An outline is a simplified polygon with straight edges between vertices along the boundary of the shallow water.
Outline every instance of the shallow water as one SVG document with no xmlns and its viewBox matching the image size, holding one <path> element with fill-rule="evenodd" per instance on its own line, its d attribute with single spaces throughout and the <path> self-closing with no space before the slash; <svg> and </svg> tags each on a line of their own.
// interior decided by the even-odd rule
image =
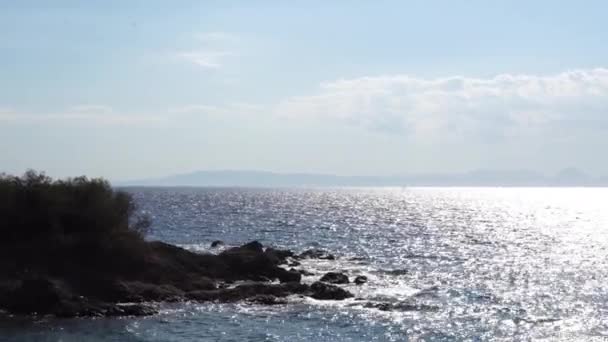
<svg viewBox="0 0 608 342">
<path fill-rule="evenodd" d="M 330 270 L 344 270 L 349 276 L 366 275 L 370 282 L 363 286 L 347 286 L 358 298 L 339 302 L 292 298 L 289 304 L 269 307 L 243 304 L 185 304 L 163 305 L 161 315 L 145 318 L 57 320 L 5 320 L 0 323 L 0 340 L 13 341 L 308 341 L 357 341 L 544 340 L 583 341 L 608 339 L 608 188 L 388 188 L 366 189 L 170 189 L 131 189 L 140 205 L 155 218 L 151 237 L 199 251 L 208 251 L 210 242 L 219 238 L 232 246 L 255 239 L 265 244 L 298 250 L 314 247 L 328 249 L 340 258 L 336 261 L 305 261 L 303 267 L 317 274 L 304 280 L 311 282 Z M 387 311 L 371 307 L 369 303 L 390 303 L 397 308 Z"/>
</svg>

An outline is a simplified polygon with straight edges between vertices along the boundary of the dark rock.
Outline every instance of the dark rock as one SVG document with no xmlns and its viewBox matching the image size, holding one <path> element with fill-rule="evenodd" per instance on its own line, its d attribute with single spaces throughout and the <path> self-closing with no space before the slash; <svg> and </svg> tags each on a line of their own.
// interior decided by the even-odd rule
<svg viewBox="0 0 608 342">
<path fill-rule="evenodd" d="M 314 276 L 315 274 L 306 270 L 301 269 L 296 271 L 298 272 L 304 276 Z"/>
<path fill-rule="evenodd" d="M 211 243 L 211 248 L 215 248 L 221 246 L 225 245 L 224 244 L 224 242 L 220 240 L 216 240 Z"/>
<path fill-rule="evenodd" d="M 392 305 L 388 303 L 366 303 L 365 306 L 367 308 L 374 308 L 383 311 L 390 311 L 392 307 Z"/>
<path fill-rule="evenodd" d="M 368 279 L 366 276 L 358 276 L 354 279 L 354 283 L 358 285 L 365 284 L 363 283 L 367 283 Z"/>
<path fill-rule="evenodd" d="M 248 300 L 253 303 L 272 304 L 285 303 L 281 298 L 291 295 L 311 296 L 318 299 L 342 299 L 352 297 L 350 293 L 336 286 L 320 283 L 309 286 L 301 283 L 302 274 L 313 275 L 305 270 L 287 269 L 277 266 L 297 257 L 290 251 L 263 247 L 259 242 L 254 241 L 239 247 L 229 248 L 218 254 L 201 254 L 159 241 L 142 241 L 132 245 L 128 239 L 118 244 L 77 244 L 64 247 L 42 242 L 34 248 L 16 246 L 12 252 L 0 250 L 4 258 L 0 258 L 0 309 L 12 314 L 48 314 L 60 317 L 149 315 L 156 312 L 156 308 L 145 302 L 190 300 L 228 302 Z M 308 257 L 330 258 L 329 253 L 316 251 L 303 254 Z M 264 282 L 248 283 L 232 287 L 225 285 L 243 280 L 256 280 Z M 17 263 L 9 257 L 18 253 L 22 259 Z M 32 259 L 30 250 L 39 251 L 39 256 Z M 272 284 L 267 281 L 278 279 L 282 284 Z M 30 275 L 23 279 L 24 270 Z M 339 279 L 330 281 L 344 282 Z"/>
<path fill-rule="evenodd" d="M 44 315 L 51 314 L 59 317 L 100 316 L 137 316 L 150 315 L 157 312 L 152 306 L 142 304 L 118 305 L 96 301 L 91 301 L 85 297 L 74 295 L 69 287 L 61 281 L 48 278 L 31 278 L 23 280 L 20 286 L 16 288 L 12 294 L 10 301 L 4 301 L 5 306 L 10 312 L 18 314 L 33 314 Z"/>
<path fill-rule="evenodd" d="M 422 304 L 410 303 L 403 302 L 399 303 L 390 303 L 380 302 L 382 303 L 374 302 L 369 302 L 365 304 L 365 307 L 370 308 L 374 308 L 383 311 L 400 311 L 404 312 L 411 311 L 434 312 L 438 311 L 439 307 Z"/>
<path fill-rule="evenodd" d="M 299 270 L 294 268 L 290 268 L 290 271 L 293 272 L 297 272 L 302 275 L 305 276 L 312 276 L 315 274 L 306 270 L 302 269 Z"/>
<path fill-rule="evenodd" d="M 309 295 L 313 298 L 323 300 L 342 300 L 348 298 L 354 297 L 353 294 L 337 286 L 324 283 L 320 282 L 314 282 L 310 287 L 311 294 Z"/>
<path fill-rule="evenodd" d="M 320 281 L 328 283 L 337 284 L 348 284 L 349 280 L 347 276 L 341 273 L 334 272 L 330 272 L 328 273 L 327 273 L 321 277 Z"/>
<path fill-rule="evenodd" d="M 265 277 L 271 279 L 278 279 L 282 282 L 287 282 L 300 281 L 301 275 L 296 272 L 291 272 L 277 266 L 281 261 L 279 255 L 285 254 L 277 250 L 272 250 L 268 253 L 263 251 L 263 246 L 255 241 L 242 246 L 229 249 L 219 254 L 219 258 L 226 263 L 232 274 L 232 278 L 260 280 L 260 277 Z"/>
<path fill-rule="evenodd" d="M 393 310 L 398 311 L 414 311 L 431 312 L 435 312 L 439 310 L 439 307 L 430 305 L 413 303 L 398 303 L 393 305 Z"/>
<path fill-rule="evenodd" d="M 52 313 L 55 309 L 60 307 L 63 303 L 72 299 L 70 294 L 59 282 L 46 278 L 30 278 L 22 281 L 21 283 L 13 292 L 6 296 L 4 304 L 10 312 L 20 314 L 45 314 Z"/>
<path fill-rule="evenodd" d="M 278 271 L 277 269 L 277 277 L 281 283 L 298 282 L 298 284 L 301 280 L 302 275 L 299 272 L 295 271 L 288 271 L 283 269 L 279 269 Z"/>
<path fill-rule="evenodd" d="M 267 248 L 264 253 L 270 258 L 277 261 L 277 265 L 282 264 L 286 264 L 287 262 L 287 258 L 295 256 L 293 252 L 289 250 L 282 250 L 270 248 Z"/>
<path fill-rule="evenodd" d="M 293 282 L 278 285 L 274 284 L 255 283 L 243 284 L 233 288 L 225 289 L 208 290 L 188 292 L 185 296 L 189 299 L 199 301 L 213 301 L 230 302 L 243 300 L 262 295 L 268 295 L 276 297 L 285 297 L 292 294 L 301 294 L 306 292 L 310 289 L 307 285 Z"/>
<path fill-rule="evenodd" d="M 157 314 L 158 310 L 152 306 L 143 304 L 121 304 L 114 306 L 112 310 L 107 312 L 105 316 L 147 316 Z"/>
<path fill-rule="evenodd" d="M 287 301 L 283 298 L 279 298 L 275 296 L 271 295 L 257 295 L 253 297 L 248 299 L 248 303 L 267 305 L 274 305 L 287 304 Z"/>
<path fill-rule="evenodd" d="M 127 285 L 129 289 L 134 295 L 142 298 L 146 301 L 176 301 L 180 298 L 183 297 L 184 291 L 177 288 L 172 285 L 166 284 L 160 285 L 137 282 L 132 282 Z M 202 286 L 203 289 L 207 289 L 210 287 Z"/>
<path fill-rule="evenodd" d="M 392 270 L 383 270 L 383 272 L 390 275 L 394 275 L 398 276 L 400 275 L 404 275 L 408 273 L 408 270 L 406 269 L 394 269 Z"/>
<path fill-rule="evenodd" d="M 367 259 L 364 257 L 352 257 L 350 258 L 349 259 L 349 260 L 354 261 L 364 261 Z"/>
<path fill-rule="evenodd" d="M 294 260 L 292 261 L 287 265 L 291 267 L 301 266 L 301 263 L 297 261 Z"/>
<path fill-rule="evenodd" d="M 308 258 L 313 259 L 318 259 L 335 260 L 335 257 L 327 252 L 323 250 L 319 249 L 310 249 L 301 253 L 298 257 L 304 259 Z"/>
<path fill-rule="evenodd" d="M 86 294 L 91 295 L 99 299 L 110 302 L 132 302 L 155 301 L 177 301 L 183 297 L 184 291 L 170 284 L 160 284 L 146 283 L 139 281 L 120 281 L 116 280 L 105 284 L 97 284 L 94 294 L 90 288 Z M 214 284 L 203 283 L 196 286 L 189 284 L 184 284 L 186 288 L 206 289 L 215 288 Z"/>
<path fill-rule="evenodd" d="M 260 242 L 256 241 L 251 241 L 251 242 L 236 248 L 248 250 L 260 253 L 264 252 L 263 251 L 263 246 Z"/>
</svg>

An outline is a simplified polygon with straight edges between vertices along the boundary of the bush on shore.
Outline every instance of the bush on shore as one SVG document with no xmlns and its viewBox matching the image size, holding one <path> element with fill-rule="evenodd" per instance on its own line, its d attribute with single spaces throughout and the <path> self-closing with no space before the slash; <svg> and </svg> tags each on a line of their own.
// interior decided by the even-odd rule
<svg viewBox="0 0 608 342">
<path fill-rule="evenodd" d="M 31 243 L 35 241 L 60 241 L 101 240 L 125 237 L 135 240 L 141 240 L 150 225 L 148 217 L 139 213 L 131 195 L 126 192 L 114 189 L 106 180 L 93 178 L 82 177 L 54 180 L 43 173 L 30 170 L 22 176 L 0 174 L 0 244 L 5 245 Z"/>
</svg>

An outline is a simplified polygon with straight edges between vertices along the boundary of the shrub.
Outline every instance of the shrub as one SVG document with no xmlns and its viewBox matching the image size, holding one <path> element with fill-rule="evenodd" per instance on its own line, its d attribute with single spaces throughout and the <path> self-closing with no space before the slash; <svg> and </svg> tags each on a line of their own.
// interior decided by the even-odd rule
<svg viewBox="0 0 608 342">
<path fill-rule="evenodd" d="M 132 196 L 126 192 L 113 189 L 107 180 L 82 177 L 70 178 L 62 180 L 54 180 L 42 173 L 30 170 L 20 177 L 0 173 L 0 231 L 2 244 L 23 243 L 45 239 L 71 241 L 112 238 L 119 236 L 131 236 L 138 239 L 142 238 L 150 224 L 148 217 L 138 213 Z"/>
</svg>

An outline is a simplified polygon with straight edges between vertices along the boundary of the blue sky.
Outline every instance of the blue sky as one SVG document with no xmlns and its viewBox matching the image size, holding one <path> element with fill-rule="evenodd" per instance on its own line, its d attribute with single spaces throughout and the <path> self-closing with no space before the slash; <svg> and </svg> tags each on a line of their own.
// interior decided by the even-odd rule
<svg viewBox="0 0 608 342">
<path fill-rule="evenodd" d="M 201 169 L 247 169 L 368 175 L 383 175 L 414 172 L 457 172 L 475 169 L 528 169 L 549 173 L 574 165 L 594 175 L 608 174 L 608 162 L 602 153 L 608 146 L 608 26 L 605 22 L 608 5 L 605 1 L 289 1 L 7 1 L 0 3 L 0 170 L 15 173 L 34 167 L 55 176 L 87 174 L 116 180 L 158 176 Z"/>
</svg>

